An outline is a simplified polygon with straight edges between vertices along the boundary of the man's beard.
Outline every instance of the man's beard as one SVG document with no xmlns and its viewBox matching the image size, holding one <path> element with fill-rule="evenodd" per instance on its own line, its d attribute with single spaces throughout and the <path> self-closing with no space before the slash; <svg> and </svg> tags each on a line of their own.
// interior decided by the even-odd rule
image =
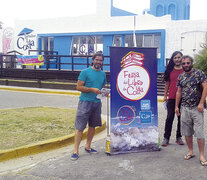
<svg viewBox="0 0 207 180">
<path fill-rule="evenodd" d="M 190 67 L 187 68 L 189 69 L 184 68 L 182 69 L 186 72 L 190 72 L 193 67 L 194 66 L 190 66 Z"/>
<path fill-rule="evenodd" d="M 94 64 L 94 68 L 98 70 L 101 69 L 102 65 L 98 64 Z"/>
</svg>

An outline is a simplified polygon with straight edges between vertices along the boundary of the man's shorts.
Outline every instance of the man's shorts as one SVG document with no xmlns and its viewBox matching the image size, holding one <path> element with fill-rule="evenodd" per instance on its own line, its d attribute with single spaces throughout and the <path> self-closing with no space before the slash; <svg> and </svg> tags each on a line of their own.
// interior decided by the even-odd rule
<svg viewBox="0 0 207 180">
<path fill-rule="evenodd" d="M 198 107 L 192 107 L 194 108 L 188 107 L 183 107 L 182 105 L 181 110 L 181 132 L 183 136 L 192 136 L 194 133 L 195 137 L 196 137 L 200 139 L 204 138 L 204 113 L 199 112 L 197 108 Z"/>
<path fill-rule="evenodd" d="M 90 127 L 95 127 L 100 126 L 102 125 L 101 118 L 101 109 L 102 105 L 101 102 L 96 103 L 98 102 L 83 101 L 79 101 L 78 107 L 77 110 L 76 118 L 75 123 L 75 128 L 82 131 L 86 128 L 87 122 L 89 126 Z"/>
</svg>

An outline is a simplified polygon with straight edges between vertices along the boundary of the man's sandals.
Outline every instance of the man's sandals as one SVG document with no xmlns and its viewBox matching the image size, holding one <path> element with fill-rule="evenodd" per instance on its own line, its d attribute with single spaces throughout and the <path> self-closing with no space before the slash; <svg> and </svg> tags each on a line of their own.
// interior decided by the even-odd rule
<svg viewBox="0 0 207 180">
<path fill-rule="evenodd" d="M 190 160 L 190 159 L 195 157 L 195 155 L 192 155 L 188 154 L 184 156 L 185 161 L 186 160 Z M 203 161 L 200 160 L 200 164 L 203 166 L 207 166 L 207 160 Z"/>
<path fill-rule="evenodd" d="M 185 161 L 186 160 L 190 160 L 190 159 L 195 157 L 195 155 L 192 155 L 188 154 L 184 156 Z"/>
<path fill-rule="evenodd" d="M 200 159 L 200 164 L 203 166 L 207 166 L 207 161 L 205 160 L 206 161 L 201 161 Z"/>
</svg>

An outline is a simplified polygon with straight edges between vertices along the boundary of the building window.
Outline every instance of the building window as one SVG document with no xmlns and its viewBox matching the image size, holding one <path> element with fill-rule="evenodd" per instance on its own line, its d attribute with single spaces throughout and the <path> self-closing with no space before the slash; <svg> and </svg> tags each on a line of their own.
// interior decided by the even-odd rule
<svg viewBox="0 0 207 180">
<path fill-rule="evenodd" d="M 54 54 L 52 52 L 54 49 L 54 38 L 52 37 L 44 37 L 42 38 L 41 39 L 41 50 L 45 51 L 41 54 Z"/>
<path fill-rule="evenodd" d="M 103 37 L 101 36 L 74 36 L 72 40 L 72 55 L 91 55 L 98 51 L 103 51 Z"/>
<path fill-rule="evenodd" d="M 160 55 L 161 49 L 161 36 L 159 35 L 154 35 L 154 47 L 157 47 L 157 53 L 159 53 Z"/>
<path fill-rule="evenodd" d="M 158 5 L 156 8 L 156 16 L 159 17 L 163 16 L 164 14 L 164 7 L 162 5 Z"/>
<path fill-rule="evenodd" d="M 153 35 L 145 35 L 143 36 L 144 40 L 143 39 L 144 42 L 143 47 L 153 47 Z"/>
<path fill-rule="evenodd" d="M 157 48 L 157 52 L 158 58 L 160 57 L 161 41 L 161 35 L 159 34 L 136 34 L 136 47 L 155 47 Z M 125 47 L 134 47 L 133 39 L 133 35 L 125 35 Z"/>
<path fill-rule="evenodd" d="M 170 4 L 168 8 L 168 14 L 170 14 L 172 19 L 175 20 L 176 18 L 176 8 L 175 4 Z"/>
<path fill-rule="evenodd" d="M 96 47 L 95 52 L 100 51 L 104 52 L 103 51 L 103 37 L 101 36 L 95 36 L 96 38 Z"/>
<path fill-rule="evenodd" d="M 118 35 L 115 35 L 113 41 L 113 46 L 116 47 L 121 47 L 122 43 L 122 37 Z"/>
<path fill-rule="evenodd" d="M 133 35 L 125 35 L 125 47 L 134 47 L 133 39 Z"/>
<path fill-rule="evenodd" d="M 136 35 L 136 41 L 137 47 L 143 47 L 143 35 L 138 35 L 140 34 Z"/>
</svg>

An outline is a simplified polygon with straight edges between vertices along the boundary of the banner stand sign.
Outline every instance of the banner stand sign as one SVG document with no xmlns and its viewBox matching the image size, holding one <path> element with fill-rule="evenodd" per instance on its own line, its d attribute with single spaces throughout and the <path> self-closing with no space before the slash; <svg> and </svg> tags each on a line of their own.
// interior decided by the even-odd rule
<svg viewBox="0 0 207 180">
<path fill-rule="evenodd" d="M 135 152 L 152 151 L 160 150 L 158 127 L 157 95 L 157 67 L 156 48 L 138 48 L 116 47 L 110 47 L 110 76 L 111 88 L 110 111 L 110 122 L 108 127 L 110 130 L 110 134 L 107 134 L 106 145 L 106 153 L 111 154 L 115 154 Z"/>
</svg>

